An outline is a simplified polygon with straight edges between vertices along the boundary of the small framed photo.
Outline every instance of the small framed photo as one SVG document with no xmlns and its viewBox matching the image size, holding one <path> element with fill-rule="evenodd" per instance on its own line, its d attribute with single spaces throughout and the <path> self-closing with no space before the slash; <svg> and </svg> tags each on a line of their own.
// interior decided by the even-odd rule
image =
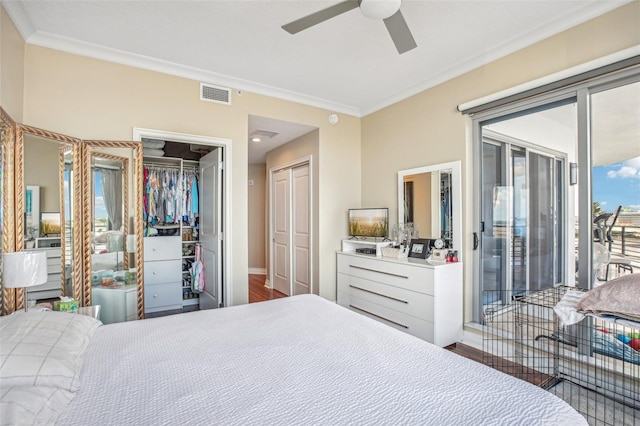
<svg viewBox="0 0 640 426">
<path fill-rule="evenodd" d="M 408 257 L 412 258 L 416 258 L 425 259 L 429 256 L 431 250 L 430 245 L 430 239 L 412 239 L 409 250 Z"/>
</svg>

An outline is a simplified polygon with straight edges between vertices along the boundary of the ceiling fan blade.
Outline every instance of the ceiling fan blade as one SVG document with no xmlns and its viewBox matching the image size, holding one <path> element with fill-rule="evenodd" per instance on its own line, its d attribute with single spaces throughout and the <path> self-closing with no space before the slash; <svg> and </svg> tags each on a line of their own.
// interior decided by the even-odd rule
<svg viewBox="0 0 640 426">
<path fill-rule="evenodd" d="M 291 34 L 295 34 L 334 17 L 349 11 L 359 6 L 359 0 L 347 0 L 319 11 L 289 23 L 282 26 L 283 29 Z"/>
<path fill-rule="evenodd" d="M 405 20 L 400 10 L 398 10 L 395 14 L 388 18 L 384 19 L 385 25 L 394 43 L 399 54 L 404 53 L 418 46 L 417 45 Z"/>
</svg>

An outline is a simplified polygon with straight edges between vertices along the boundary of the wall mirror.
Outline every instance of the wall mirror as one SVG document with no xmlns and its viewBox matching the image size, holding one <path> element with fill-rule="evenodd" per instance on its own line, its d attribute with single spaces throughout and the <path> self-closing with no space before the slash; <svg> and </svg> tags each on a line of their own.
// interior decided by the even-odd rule
<svg viewBox="0 0 640 426">
<path fill-rule="evenodd" d="M 82 291 L 82 264 L 76 253 L 81 253 L 82 249 L 81 229 L 80 192 L 81 140 L 75 138 L 25 125 L 17 124 L 15 135 L 15 250 L 32 250 L 45 251 L 47 255 L 47 268 L 48 278 L 47 283 L 29 288 L 29 300 L 54 299 L 62 295 L 81 299 Z M 16 289 L 15 294 L 15 309 L 21 309 L 25 302 L 23 289 Z"/>
<path fill-rule="evenodd" d="M 6 112 L 0 106 L 0 193 L 2 194 L 0 200 L 0 234 L 3 238 L 0 242 L 0 313 L 4 315 L 13 311 L 15 306 L 14 289 L 2 289 L 2 253 L 13 252 L 15 247 L 14 231 L 14 217 L 13 213 L 14 209 L 13 194 L 13 163 L 15 124 Z"/>
<path fill-rule="evenodd" d="M 142 152 L 140 143 L 134 142 L 104 141 L 85 141 L 83 173 L 84 191 L 84 271 L 84 305 L 88 306 L 92 304 L 101 306 L 101 319 L 105 324 L 144 318 L 144 303 L 142 249 L 142 203 L 129 200 L 137 200 L 140 195 L 142 178 Z"/>
<path fill-rule="evenodd" d="M 457 250 L 459 259 L 461 259 L 462 251 L 461 225 L 462 221 L 461 196 L 461 161 L 457 161 L 398 171 L 398 220 L 400 224 L 413 223 L 418 230 L 419 238 L 445 238 L 453 250 Z"/>
</svg>

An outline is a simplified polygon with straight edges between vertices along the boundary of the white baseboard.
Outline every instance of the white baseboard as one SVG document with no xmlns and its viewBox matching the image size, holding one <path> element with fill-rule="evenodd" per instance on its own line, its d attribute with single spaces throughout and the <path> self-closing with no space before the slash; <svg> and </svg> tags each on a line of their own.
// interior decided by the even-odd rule
<svg viewBox="0 0 640 426">
<path fill-rule="evenodd" d="M 264 286 L 269 288 L 272 289 L 272 287 L 268 278 L 265 281 L 265 282 Z"/>
<path fill-rule="evenodd" d="M 266 268 L 248 268 L 248 273 L 251 274 L 262 275 L 266 275 Z"/>
</svg>

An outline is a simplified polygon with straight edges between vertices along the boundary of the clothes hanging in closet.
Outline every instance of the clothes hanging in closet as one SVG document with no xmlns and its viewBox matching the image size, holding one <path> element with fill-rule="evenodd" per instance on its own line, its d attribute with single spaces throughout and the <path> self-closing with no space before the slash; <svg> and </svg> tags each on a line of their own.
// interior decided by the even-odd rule
<svg viewBox="0 0 640 426">
<path fill-rule="evenodd" d="M 155 165 L 144 165 L 143 201 L 144 205 L 143 215 L 145 220 L 151 225 L 164 225 L 179 224 L 181 220 L 187 225 L 195 226 L 197 213 L 198 174 L 196 169 L 181 169 L 174 167 L 166 167 Z"/>
</svg>

